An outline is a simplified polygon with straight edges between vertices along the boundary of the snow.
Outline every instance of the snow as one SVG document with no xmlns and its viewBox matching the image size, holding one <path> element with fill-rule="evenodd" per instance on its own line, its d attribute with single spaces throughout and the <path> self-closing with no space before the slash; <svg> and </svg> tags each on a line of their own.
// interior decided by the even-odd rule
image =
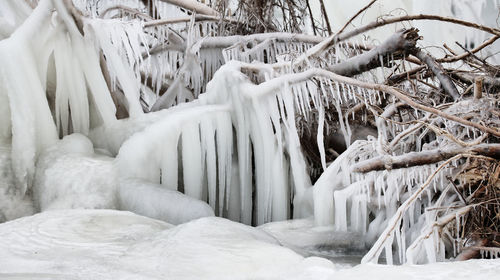
<svg viewBox="0 0 500 280">
<path fill-rule="evenodd" d="M 130 211 L 174 224 L 178 224 L 202 217 L 213 216 L 214 212 L 205 202 L 185 195 L 179 192 L 166 189 L 160 185 L 138 180 L 118 180 L 116 163 L 114 158 L 95 153 L 91 141 L 83 135 L 75 133 L 65 137 L 53 146 L 45 150 L 38 159 L 33 192 L 37 209 L 43 211 L 58 209 L 121 209 Z M 19 217 L 11 213 L 25 204 L 15 207 L 11 203 L 21 201 L 10 198 L 3 207 L 9 212 L 6 216 L 11 219 Z M 3 168 L 9 168 L 8 164 Z"/>
<path fill-rule="evenodd" d="M 303 257 L 286 248 L 279 246 L 275 239 L 260 230 L 219 218 L 205 218 L 175 227 L 130 213 L 107 210 L 72 210 L 70 211 L 51 211 L 0 225 L 0 260 L 3 264 L 0 268 L 0 275 L 15 276 L 22 278 L 50 275 L 54 278 L 93 279 L 281 279 L 307 268 L 317 270 L 334 267 L 329 261 L 314 258 L 304 261 Z"/>
<path fill-rule="evenodd" d="M 476 260 L 452 263 L 438 263 L 421 266 L 412 265 L 394 266 L 367 264 L 348 268 L 334 264 L 323 258 L 313 257 L 305 258 L 282 246 L 271 236 L 264 231 L 220 218 L 204 218 L 174 227 L 166 223 L 125 212 L 109 210 L 66 210 L 62 211 L 50 211 L 0 224 L 0 278 L 5 279 L 208 279 L 366 279 L 465 279 L 495 279 L 500 272 L 500 260 Z"/>
<path fill-rule="evenodd" d="M 37 163 L 34 188 L 34 197 L 40 211 L 44 211 L 54 209 L 73 209 L 77 208 L 94 209 L 115 209 L 117 204 L 116 197 L 116 190 L 117 186 L 115 169 L 113 163 L 113 158 L 101 155 L 94 154 L 93 146 L 89 139 L 82 135 L 74 133 L 65 137 L 56 144 L 43 152 L 39 158 Z"/>
</svg>

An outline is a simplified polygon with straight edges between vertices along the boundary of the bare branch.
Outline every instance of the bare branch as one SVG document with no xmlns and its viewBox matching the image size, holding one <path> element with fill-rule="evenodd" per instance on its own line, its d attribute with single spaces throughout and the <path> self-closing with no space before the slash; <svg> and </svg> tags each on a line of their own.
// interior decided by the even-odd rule
<svg viewBox="0 0 500 280">
<path fill-rule="evenodd" d="M 320 0 L 320 3 L 322 15 L 325 21 L 326 26 L 328 31 L 328 34 L 331 35 L 332 33 L 332 31 L 329 20 L 323 0 Z"/>
</svg>

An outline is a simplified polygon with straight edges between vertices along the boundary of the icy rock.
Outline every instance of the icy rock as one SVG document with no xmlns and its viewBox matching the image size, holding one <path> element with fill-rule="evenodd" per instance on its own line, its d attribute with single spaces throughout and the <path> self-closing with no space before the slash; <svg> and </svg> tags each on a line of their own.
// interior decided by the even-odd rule
<svg viewBox="0 0 500 280">
<path fill-rule="evenodd" d="M 49 148 L 42 153 L 37 163 L 34 188 L 34 197 L 38 207 L 42 211 L 53 209 L 62 209 L 85 208 L 89 209 L 116 208 L 117 204 L 116 199 L 116 175 L 113 162 L 113 158 L 94 154 L 93 146 L 89 139 L 80 134 L 73 134 L 65 137 L 55 145 Z"/>
<path fill-rule="evenodd" d="M 175 225 L 187 222 L 204 217 L 214 216 L 214 211 L 207 203 L 188 196 L 176 191 L 167 189 L 160 185 L 138 180 L 122 180 L 119 184 L 118 194 L 119 208 L 152 218 L 162 220 Z"/>
</svg>

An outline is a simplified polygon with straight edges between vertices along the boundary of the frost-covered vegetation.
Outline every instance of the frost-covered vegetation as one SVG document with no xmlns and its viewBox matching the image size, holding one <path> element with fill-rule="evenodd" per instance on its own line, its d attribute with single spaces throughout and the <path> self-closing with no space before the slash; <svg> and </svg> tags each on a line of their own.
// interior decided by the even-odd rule
<svg viewBox="0 0 500 280">
<path fill-rule="evenodd" d="M 131 256 L 155 242 L 166 248 L 204 229 L 220 238 L 217 226 L 228 228 L 228 245 L 250 242 L 255 250 L 261 242 L 285 245 L 301 252 L 328 239 L 322 235 L 343 236 L 351 248 L 365 253 L 362 262 L 378 262 L 381 255 L 387 263 L 428 263 L 447 259 L 494 258 L 500 257 L 500 143 L 500 133 L 498 43 L 500 30 L 489 22 L 473 22 L 441 15 L 386 15 L 361 26 L 352 25 L 378 2 L 372 0 L 343 26 L 331 28 L 325 8 L 318 15 L 308 1 L 302 1 L 86 0 L 0 0 L 0 222 L 51 210 L 78 209 L 110 209 L 131 211 L 169 224 L 118 212 L 69 211 L 76 219 L 119 220 L 116 228 L 125 226 L 122 219 L 141 219 L 139 227 L 156 227 L 135 239 Z M 475 32 L 454 46 L 443 45 L 441 52 L 428 51 L 414 22 L 432 21 L 435 26 L 455 26 Z M 58 220 L 48 232 L 70 223 L 72 218 L 58 211 L 0 225 L 0 232 L 10 225 L 23 231 L 31 222 L 37 225 L 46 217 Z M 373 40 L 370 31 L 389 26 L 393 29 L 381 41 Z M 301 263 L 298 255 L 283 250 L 283 264 Z M 214 216 L 262 228 L 254 229 L 215 218 L 195 219 Z M 474 10 L 488 7 L 496 1 L 475 1 Z M 448 0 L 450 12 L 470 4 L 470 0 L 461 6 Z M 302 236 L 306 240 L 294 240 L 282 232 Z M 329 267 L 320 260 L 313 260 L 312 266 Z M 80 229 L 81 224 L 68 225 L 68 232 Z M 154 240 L 136 241 L 147 235 L 155 235 Z M 186 224 L 172 229 L 170 224 Z"/>
</svg>

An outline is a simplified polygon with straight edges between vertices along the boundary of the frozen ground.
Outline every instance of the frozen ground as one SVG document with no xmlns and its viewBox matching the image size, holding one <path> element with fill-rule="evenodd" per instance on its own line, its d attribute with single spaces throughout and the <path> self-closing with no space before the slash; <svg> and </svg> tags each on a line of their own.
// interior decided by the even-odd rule
<svg viewBox="0 0 500 280">
<path fill-rule="evenodd" d="M 0 279 L 288 279 L 455 279 L 494 279 L 500 275 L 500 260 L 478 260 L 456 263 L 441 263 L 422 266 L 402 266 L 360 265 L 353 268 L 334 264 L 325 259 L 315 257 L 305 258 L 280 245 L 278 240 L 262 230 L 214 217 L 200 219 L 174 227 L 166 223 L 130 213 L 111 210 L 66 210 L 62 211 L 50 211 L 0 224 Z"/>
</svg>

